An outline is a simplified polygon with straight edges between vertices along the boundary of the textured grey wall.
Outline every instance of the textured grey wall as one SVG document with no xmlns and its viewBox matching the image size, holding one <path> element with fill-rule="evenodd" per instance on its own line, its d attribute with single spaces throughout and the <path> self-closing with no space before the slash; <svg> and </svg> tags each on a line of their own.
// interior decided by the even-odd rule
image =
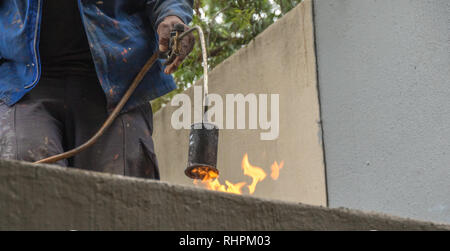
<svg viewBox="0 0 450 251">
<path fill-rule="evenodd" d="M 344 209 L 330 209 L 299 204 L 265 200 L 243 196 L 239 196 L 176 185 L 101 173 L 90 172 L 53 166 L 35 165 L 0 160 L 0 230 L 171 230 L 370 230 L 450 230 L 450 225 L 438 225 L 376 214 L 370 214 Z"/>
<path fill-rule="evenodd" d="M 328 185 L 330 207 L 342 206 L 367 210 L 380 211 L 415 218 L 450 223 L 450 31 L 450 0 L 316 0 L 314 6 L 320 94 L 321 98 Z"/>
</svg>

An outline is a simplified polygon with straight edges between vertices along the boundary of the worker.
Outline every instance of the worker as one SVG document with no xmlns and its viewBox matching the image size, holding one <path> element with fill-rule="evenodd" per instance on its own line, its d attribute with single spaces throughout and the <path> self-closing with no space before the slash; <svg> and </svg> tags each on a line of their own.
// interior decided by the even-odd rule
<svg viewBox="0 0 450 251">
<path fill-rule="evenodd" d="M 158 50 L 167 52 L 172 28 L 176 24 L 184 24 L 186 31 L 192 18 L 193 0 L 1 0 L 0 5 L 0 158 L 34 162 L 72 149 L 82 144 L 95 134 L 115 107 L 146 61 Z M 192 33 L 182 39 L 180 55 L 165 68 L 160 60 L 151 68 L 118 117 L 96 144 L 75 156 L 55 163 L 61 166 L 152 179 L 160 178 L 152 137 L 153 127 L 153 115 L 149 101 L 174 90 L 176 86 L 171 75 L 192 50 L 195 40 Z"/>
</svg>

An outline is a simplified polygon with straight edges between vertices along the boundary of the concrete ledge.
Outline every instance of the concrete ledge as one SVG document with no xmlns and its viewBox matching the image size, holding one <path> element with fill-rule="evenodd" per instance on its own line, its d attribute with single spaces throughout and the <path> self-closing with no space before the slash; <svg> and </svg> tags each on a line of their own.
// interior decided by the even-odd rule
<svg viewBox="0 0 450 251">
<path fill-rule="evenodd" d="M 278 201 L 273 201 L 245 196 L 240 196 L 202 190 L 190 187 L 106 174 L 89 172 L 46 165 L 33 165 L 25 163 L 0 160 L 0 230 L 152 230 L 450 230 L 450 226 L 417 221 L 377 214 L 367 213 L 345 209 L 332 209 Z"/>
</svg>

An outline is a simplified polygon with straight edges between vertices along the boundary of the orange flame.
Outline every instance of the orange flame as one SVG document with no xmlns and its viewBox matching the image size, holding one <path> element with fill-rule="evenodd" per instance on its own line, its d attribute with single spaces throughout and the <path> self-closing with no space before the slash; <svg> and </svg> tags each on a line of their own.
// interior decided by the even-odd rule
<svg viewBox="0 0 450 251">
<path fill-rule="evenodd" d="M 217 191 L 235 194 L 242 194 L 242 187 L 247 184 L 244 182 L 239 183 L 235 184 L 232 183 L 227 180 L 225 182 L 227 187 L 226 187 L 219 182 L 218 178 L 212 179 L 208 179 L 206 178 L 201 181 L 195 180 L 194 179 L 194 184 L 197 185 L 201 184 L 202 185 L 208 190 Z"/>
<path fill-rule="evenodd" d="M 245 182 L 241 182 L 236 184 L 233 184 L 227 180 L 225 182 L 228 187 L 226 192 L 236 194 L 242 194 L 242 187 L 246 185 L 246 183 Z"/>
<path fill-rule="evenodd" d="M 254 166 L 251 165 L 248 160 L 248 154 L 245 154 L 244 158 L 243 158 L 241 166 L 244 171 L 244 175 L 249 176 L 253 179 L 252 184 L 248 186 L 250 195 L 251 194 L 253 194 L 255 190 L 256 185 L 263 180 L 264 180 L 267 175 L 266 174 L 262 168 Z"/>
<path fill-rule="evenodd" d="M 205 170 L 200 168 L 196 168 L 192 170 L 192 173 L 199 174 L 199 176 L 204 177 L 203 180 L 203 181 L 215 179 L 218 177 L 218 174 L 212 170 L 208 171 Z"/>
<path fill-rule="evenodd" d="M 284 165 L 284 161 L 281 161 L 280 166 L 276 161 L 272 164 L 271 168 L 272 172 L 271 173 L 271 177 L 273 180 L 277 180 L 279 177 L 280 168 L 281 169 L 282 169 Z"/>
<path fill-rule="evenodd" d="M 250 194 L 254 194 L 257 184 L 265 179 L 267 176 L 266 172 L 261 168 L 250 164 L 248 158 L 248 154 L 246 153 L 243 158 L 241 165 L 242 171 L 243 169 L 243 174 L 252 178 L 252 183 L 248 186 L 246 182 L 241 182 L 234 184 L 227 180 L 225 181 L 225 185 L 222 185 L 219 180 L 219 177 L 217 173 L 212 171 L 207 172 L 207 171 L 200 169 L 194 169 L 193 172 L 199 174 L 204 177 L 201 181 L 197 180 L 193 180 L 195 185 L 200 185 L 204 187 L 209 190 L 229 193 L 236 194 L 243 194 L 242 189 L 246 184 Z M 271 177 L 273 180 L 277 180 L 279 176 L 279 171 L 284 167 L 284 160 L 279 164 L 275 161 L 271 167 Z"/>
</svg>

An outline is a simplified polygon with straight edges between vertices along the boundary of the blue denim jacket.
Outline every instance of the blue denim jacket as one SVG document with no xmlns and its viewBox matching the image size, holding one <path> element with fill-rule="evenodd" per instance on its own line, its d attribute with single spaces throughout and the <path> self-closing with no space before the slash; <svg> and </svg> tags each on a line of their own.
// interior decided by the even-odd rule
<svg viewBox="0 0 450 251">
<path fill-rule="evenodd" d="M 106 95 L 108 110 L 113 109 L 143 65 L 158 48 L 157 26 L 167 16 L 174 15 L 179 17 L 187 24 L 191 21 L 193 0 L 78 0 L 79 9 L 85 28 L 97 74 L 98 79 Z M 40 75 L 39 39 L 43 0 L 0 0 L 0 100 L 10 106 L 15 104 L 28 92 L 39 83 Z M 159 60 L 145 77 L 125 107 L 126 110 L 172 91 L 176 86 L 171 76 L 164 74 L 162 65 Z"/>
</svg>

